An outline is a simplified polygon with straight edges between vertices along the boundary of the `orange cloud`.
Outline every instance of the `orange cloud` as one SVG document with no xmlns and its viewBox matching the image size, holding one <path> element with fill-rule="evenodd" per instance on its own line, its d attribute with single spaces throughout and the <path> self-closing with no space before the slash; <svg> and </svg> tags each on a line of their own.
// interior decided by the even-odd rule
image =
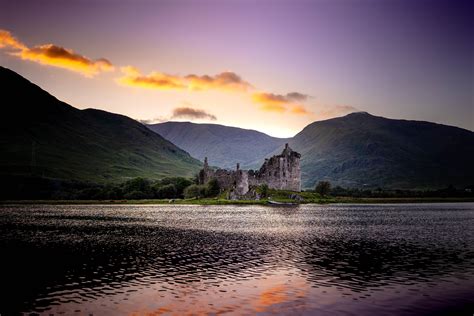
<svg viewBox="0 0 474 316">
<path fill-rule="evenodd" d="M 27 48 L 24 44 L 11 35 L 11 33 L 5 30 L 0 29 L 0 48 L 9 48 L 22 50 Z"/>
<path fill-rule="evenodd" d="M 299 114 L 303 115 L 306 114 L 310 114 L 311 112 L 306 109 L 303 105 L 293 105 L 291 109 L 291 113 L 295 114 Z"/>
<path fill-rule="evenodd" d="M 103 58 L 92 60 L 73 51 L 73 50 L 50 44 L 41 45 L 30 48 L 12 36 L 11 33 L 5 30 L 0 30 L 0 48 L 9 48 L 15 50 L 11 55 L 16 56 L 24 60 L 28 60 L 36 62 L 43 65 L 47 65 L 65 69 L 83 74 L 84 76 L 91 77 L 101 72 L 111 71 L 115 68 L 108 60 Z"/>
<path fill-rule="evenodd" d="M 113 65 L 106 59 L 91 60 L 83 56 L 76 53 L 72 50 L 51 44 L 36 46 L 30 49 L 24 49 L 19 52 L 14 54 L 24 60 L 29 60 L 37 62 L 41 64 L 57 67 L 77 72 L 89 77 L 96 75 L 101 72 L 110 71 L 114 69 Z"/>
<path fill-rule="evenodd" d="M 121 70 L 125 75 L 115 80 L 120 84 L 126 86 L 139 87 L 144 88 L 166 90 L 174 90 L 185 89 L 187 86 L 183 79 L 177 76 L 175 76 L 157 72 L 153 72 L 148 75 L 142 75 L 138 69 L 132 66 L 121 67 Z"/>
<path fill-rule="evenodd" d="M 178 90 L 182 89 L 195 90 L 209 90 L 213 89 L 220 90 L 244 91 L 252 87 L 249 83 L 244 81 L 240 76 L 232 72 L 223 72 L 214 76 L 204 75 L 200 76 L 192 74 L 182 77 L 184 76 L 171 75 L 158 72 L 152 72 L 147 75 L 142 75 L 136 67 L 129 66 L 121 68 L 124 75 L 116 80 L 121 85 L 154 89 L 167 90 Z"/>
<path fill-rule="evenodd" d="M 263 92 L 253 93 L 252 98 L 253 102 L 259 104 L 261 110 L 266 111 L 277 112 L 282 113 L 290 110 L 291 113 L 298 114 L 309 114 L 310 112 L 302 105 L 294 102 L 298 101 L 302 101 L 306 100 L 310 96 L 296 92 L 289 93 L 285 95 L 276 94 Z"/>
<path fill-rule="evenodd" d="M 271 93 L 260 92 L 258 93 L 254 93 L 252 96 L 253 101 L 257 103 L 259 103 L 263 105 L 282 106 L 283 107 L 290 102 L 284 95 L 280 95 Z"/>
</svg>

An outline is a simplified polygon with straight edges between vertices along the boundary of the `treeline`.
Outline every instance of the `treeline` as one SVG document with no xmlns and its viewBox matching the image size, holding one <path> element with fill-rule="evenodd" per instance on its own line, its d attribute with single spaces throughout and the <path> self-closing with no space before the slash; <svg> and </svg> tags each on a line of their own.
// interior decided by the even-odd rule
<svg viewBox="0 0 474 316">
<path fill-rule="evenodd" d="M 316 184 L 314 191 L 322 195 L 328 195 L 336 197 L 352 197 L 369 198 L 371 197 L 388 198 L 407 197 L 405 198 L 426 197 L 474 197 L 474 185 L 458 188 L 452 185 L 449 185 L 444 188 L 433 190 L 414 190 L 392 189 L 388 189 L 378 188 L 374 189 L 358 188 L 344 188 L 340 186 L 332 187 L 329 181 L 321 181 Z"/>
<path fill-rule="evenodd" d="M 38 177 L 0 176 L 0 200 L 41 200 L 118 200 L 198 198 L 215 197 L 222 193 L 216 180 L 211 180 L 205 185 L 198 185 L 195 179 L 176 177 L 170 177 L 159 180 L 151 180 L 143 178 L 135 178 L 116 184 L 99 184 L 76 181 L 70 181 Z M 413 197 L 474 197 L 474 186 L 459 188 L 450 185 L 443 189 L 431 190 L 399 190 L 378 188 L 376 189 L 332 187 L 328 181 L 320 181 L 311 192 L 315 192 L 322 196 L 367 198 L 374 197 L 384 198 Z M 268 186 L 264 185 L 256 189 L 258 194 L 262 197 L 268 196 L 269 192 Z"/>
<path fill-rule="evenodd" d="M 447 187 L 442 189 L 432 190 L 413 190 L 391 189 L 383 189 L 379 188 L 375 189 L 348 189 L 340 187 L 335 187 L 332 189 L 330 194 L 333 196 L 367 197 L 393 198 L 400 197 L 470 197 L 474 197 L 472 189 L 468 188 L 456 188 L 452 186 Z"/>
<path fill-rule="evenodd" d="M 189 179 L 178 177 L 165 178 L 157 181 L 152 181 L 148 179 L 138 177 L 119 184 L 109 184 L 102 186 L 90 187 L 79 191 L 76 195 L 71 197 L 72 199 L 95 200 L 116 200 L 125 199 L 129 200 L 148 199 L 167 199 L 182 198 L 184 194 L 184 190 L 194 183 Z"/>
<path fill-rule="evenodd" d="M 34 177 L 0 177 L 0 199 L 7 200 L 42 199 L 65 200 L 112 200 L 159 199 L 170 199 L 189 198 L 210 197 L 217 196 L 220 192 L 217 181 L 211 181 L 206 185 L 196 185 L 195 180 L 179 177 L 170 177 L 159 180 L 151 180 L 143 178 L 134 178 L 122 183 L 114 184 L 99 184 L 76 181 L 71 181 Z"/>
<path fill-rule="evenodd" d="M 124 199 L 128 200 L 151 199 L 172 199 L 191 198 L 212 197 L 218 195 L 220 191 L 217 181 L 213 180 L 206 185 L 201 185 L 195 184 L 192 180 L 180 177 L 169 177 L 157 181 L 153 181 L 143 178 L 135 178 L 118 185 L 109 184 L 102 187 L 87 188 L 80 191 L 77 196 L 73 197 L 74 199 L 95 200 L 117 200 Z"/>
</svg>

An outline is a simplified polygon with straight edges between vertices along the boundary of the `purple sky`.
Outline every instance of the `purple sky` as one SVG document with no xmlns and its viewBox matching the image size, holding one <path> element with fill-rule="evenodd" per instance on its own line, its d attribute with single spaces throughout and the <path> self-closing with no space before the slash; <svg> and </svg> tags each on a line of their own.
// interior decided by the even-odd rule
<svg viewBox="0 0 474 316">
<path fill-rule="evenodd" d="M 217 118 L 216 123 L 256 129 L 278 136 L 291 136 L 312 121 L 340 115 L 352 108 L 387 117 L 426 120 L 474 129 L 473 80 L 473 33 L 474 7 L 471 1 L 361 0 L 291 1 L 0 1 L 0 29 L 6 30 L 27 46 L 33 46 L 50 43 L 67 48 L 93 59 L 104 57 L 115 66 L 115 70 L 89 78 L 68 70 L 42 65 L 0 51 L 0 65 L 13 69 L 65 101 L 80 108 L 95 107 L 145 120 L 168 119 L 175 108 L 187 107 L 202 110 Z M 282 95 L 291 92 L 298 92 L 312 96 L 304 101 L 305 114 L 291 114 L 293 103 L 289 103 L 286 111 L 262 110 L 243 93 L 214 91 L 167 91 L 117 85 L 116 78 L 122 76 L 120 66 L 133 65 L 145 76 L 153 71 L 183 77 L 189 74 L 212 76 L 227 71 L 234 72 L 260 92 Z"/>
</svg>

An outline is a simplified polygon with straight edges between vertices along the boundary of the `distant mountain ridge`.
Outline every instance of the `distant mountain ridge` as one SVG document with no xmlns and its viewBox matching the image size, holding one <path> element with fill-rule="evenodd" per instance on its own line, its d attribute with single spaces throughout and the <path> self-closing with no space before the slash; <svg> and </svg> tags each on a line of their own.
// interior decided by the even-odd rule
<svg viewBox="0 0 474 316">
<path fill-rule="evenodd" d="M 301 153 L 302 178 L 303 188 L 312 188 L 319 180 L 329 180 L 334 185 L 363 188 L 440 188 L 452 184 L 458 186 L 474 184 L 474 133 L 464 129 L 427 122 L 389 119 L 360 112 L 337 118 L 312 123 L 292 138 L 287 139 L 275 138 L 257 131 L 212 124 L 198 124 L 186 122 L 170 122 L 146 126 L 125 116 L 92 109 L 79 110 L 59 100 L 11 70 L 0 67 L 0 80 L 2 84 L 2 114 L 0 118 L 0 177 L 7 188 L 11 177 L 29 177 L 45 179 L 61 179 L 99 183 L 120 182 L 138 176 L 156 180 L 166 176 L 193 176 L 203 164 L 194 158 L 202 159 L 207 156 L 211 165 L 233 169 L 238 161 L 243 168 L 258 168 L 264 159 L 280 152 L 287 141 L 294 150 Z"/>
<path fill-rule="evenodd" d="M 222 167 L 233 168 L 236 162 L 241 162 L 244 167 L 258 167 L 265 157 L 280 153 L 286 141 L 292 148 L 302 154 L 301 166 L 303 187 L 312 188 L 319 180 L 328 180 L 334 185 L 362 188 L 399 188 L 404 189 L 445 187 L 450 184 L 461 186 L 474 184 L 474 133 L 460 128 L 421 121 L 397 120 L 374 116 L 364 112 L 356 112 L 345 116 L 312 123 L 304 128 L 300 133 L 289 139 L 276 139 L 259 132 L 212 124 L 203 124 L 172 122 L 157 124 L 149 127 L 198 158 L 209 157 L 210 163 Z M 224 130 L 229 130 L 238 137 L 227 137 Z M 245 157 L 238 156 L 240 152 L 245 152 Z"/>
<path fill-rule="evenodd" d="M 224 168 L 235 168 L 236 163 L 240 163 L 242 168 L 254 168 L 262 162 L 264 157 L 270 154 L 278 147 L 284 144 L 288 140 L 283 138 L 276 138 L 254 130 L 250 130 L 214 124 L 199 124 L 188 122 L 167 122 L 149 125 L 148 127 L 181 148 L 185 148 L 194 157 L 202 161 L 208 156 L 210 164 Z"/>
<path fill-rule="evenodd" d="M 428 188 L 445 187 L 450 184 L 457 185 L 470 185 L 474 183 L 474 133 L 460 128 L 421 121 L 397 120 L 374 116 L 364 112 L 350 113 L 343 117 L 311 123 L 289 141 L 290 145 L 302 154 L 302 176 L 305 186 L 310 187 L 318 180 L 328 180 L 337 185 L 352 187 Z"/>
<path fill-rule="evenodd" d="M 74 180 L 100 183 L 119 182 L 138 176 L 154 179 L 170 176 L 191 176 L 200 169 L 201 163 L 186 152 L 147 128 L 138 122 L 125 116 L 94 109 L 79 110 L 59 100 L 11 70 L 0 67 L 0 80 L 2 84 L 2 114 L 0 118 L 0 176 L 22 176 Z"/>
</svg>

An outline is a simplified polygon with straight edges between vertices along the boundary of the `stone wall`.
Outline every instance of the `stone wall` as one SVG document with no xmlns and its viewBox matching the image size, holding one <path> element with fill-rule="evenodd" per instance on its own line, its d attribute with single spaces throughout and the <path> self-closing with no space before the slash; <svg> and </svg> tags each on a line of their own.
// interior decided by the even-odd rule
<svg viewBox="0 0 474 316">
<path fill-rule="evenodd" d="M 282 190 L 301 191 L 301 180 L 300 159 L 301 155 L 299 153 L 295 152 L 286 144 L 285 148 L 282 153 L 282 154 L 274 156 L 266 160 L 256 175 L 257 182 L 261 184 L 266 183 L 270 188 Z"/>
<path fill-rule="evenodd" d="M 230 170 L 220 169 L 214 170 L 209 167 L 207 159 L 205 157 L 204 167 L 199 174 L 199 184 L 205 184 L 210 180 L 214 178 L 218 181 L 221 190 L 232 190 L 234 195 L 241 196 L 246 194 L 250 188 L 263 184 L 267 184 L 269 188 L 282 190 L 301 191 L 301 185 L 300 154 L 294 151 L 286 144 L 282 153 L 265 160 L 260 169 L 256 171 L 252 170 L 241 170 L 238 163 L 235 170 Z"/>
</svg>

